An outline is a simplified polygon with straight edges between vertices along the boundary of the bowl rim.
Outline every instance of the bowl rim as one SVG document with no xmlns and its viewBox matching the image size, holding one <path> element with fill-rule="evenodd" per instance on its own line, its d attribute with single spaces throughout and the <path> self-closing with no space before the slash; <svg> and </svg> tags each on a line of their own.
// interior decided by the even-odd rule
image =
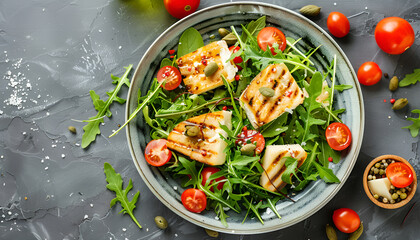
<svg viewBox="0 0 420 240">
<path fill-rule="evenodd" d="M 410 163 L 405 159 L 401 157 L 396 155 L 392 155 L 388 154 L 389 155 L 382 155 L 377 157 L 370 162 L 365 169 L 363 176 L 363 184 L 364 190 L 368 198 L 376 205 L 382 208 L 389 209 L 396 209 L 401 207 L 409 203 L 414 196 L 416 192 L 417 188 L 417 175 L 414 169 Z M 402 202 L 391 204 L 386 204 L 374 198 L 372 194 L 369 189 L 367 182 L 368 182 L 367 178 L 369 173 L 369 171 L 373 165 L 380 161 L 381 161 L 385 159 L 391 159 L 406 164 L 410 168 L 413 173 L 413 182 L 409 185 L 412 189 L 412 190 L 405 200 L 401 201 Z"/>
<path fill-rule="evenodd" d="M 196 225 L 216 231 L 234 234 L 260 234 L 274 231 L 291 226 L 308 218 L 317 212 L 322 208 L 337 194 L 351 174 L 360 152 L 364 131 L 364 124 L 365 120 L 363 96 L 360 85 L 357 81 L 356 74 L 348 57 L 334 39 L 323 29 L 318 25 L 302 15 L 292 10 L 277 5 L 252 1 L 239 1 L 219 4 L 207 7 L 196 12 L 176 22 L 167 29 L 151 44 L 142 57 L 138 64 L 135 72 L 132 77 L 132 82 L 140 72 L 139 67 L 151 50 L 154 45 L 164 36 L 173 29 L 178 27 L 198 15 L 206 11 L 227 7 L 246 5 L 268 8 L 280 11 L 285 12 L 303 20 L 312 26 L 327 38 L 344 60 L 345 65 L 349 66 L 350 73 L 355 81 L 354 87 L 359 97 L 358 103 L 360 111 L 360 125 L 358 132 L 359 137 L 352 158 L 347 160 L 351 162 L 341 179 L 341 181 L 322 202 L 313 208 L 304 216 L 297 217 L 281 228 L 277 227 L 262 228 L 256 231 L 254 229 L 250 230 L 237 229 L 225 228 L 209 225 L 196 219 L 189 214 L 183 212 L 172 205 L 159 193 L 147 179 L 140 166 L 137 161 L 133 146 L 130 137 L 130 126 L 134 122 L 130 122 L 126 129 L 126 134 L 131 155 L 134 163 L 143 180 L 153 194 L 168 208 L 182 218 Z M 128 120 L 130 116 L 130 98 L 127 97 L 125 120 Z M 131 84 L 127 96 L 138 90 L 133 88 Z M 352 145 L 357 142 L 355 140 Z"/>
</svg>

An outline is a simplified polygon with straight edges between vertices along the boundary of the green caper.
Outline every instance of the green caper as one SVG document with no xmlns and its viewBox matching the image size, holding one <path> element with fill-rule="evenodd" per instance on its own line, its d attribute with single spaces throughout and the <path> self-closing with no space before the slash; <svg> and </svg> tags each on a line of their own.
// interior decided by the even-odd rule
<svg viewBox="0 0 420 240">
<path fill-rule="evenodd" d="M 212 76 L 219 68 L 218 64 L 214 62 L 210 62 L 204 69 L 204 73 L 206 77 Z"/>
<path fill-rule="evenodd" d="M 394 110 L 399 110 L 405 107 L 408 103 L 408 102 L 407 98 L 399 98 L 401 99 L 396 100 L 392 108 Z"/>
<path fill-rule="evenodd" d="M 224 37 L 230 33 L 230 31 L 224 28 L 219 28 L 218 31 L 219 35 L 223 38 Z"/>
<path fill-rule="evenodd" d="M 205 229 L 205 230 L 208 235 L 209 236 L 215 238 L 217 238 L 219 235 L 220 234 L 216 231 L 211 230 L 209 229 Z"/>
<path fill-rule="evenodd" d="M 349 238 L 347 239 L 352 240 L 356 240 L 360 238 L 360 237 L 363 233 L 363 222 L 361 222 L 359 228 L 354 232 L 349 234 Z"/>
<path fill-rule="evenodd" d="M 227 34 L 224 38 L 223 36 L 222 40 L 227 41 L 225 42 L 229 45 L 234 45 L 237 41 L 238 40 L 235 34 L 231 33 Z"/>
<path fill-rule="evenodd" d="M 160 216 L 156 216 L 155 219 L 154 219 L 157 226 L 159 228 L 163 230 L 167 228 L 168 227 L 168 223 L 166 219 L 164 217 Z"/>
<path fill-rule="evenodd" d="M 397 193 L 393 193 L 392 195 L 392 199 L 395 200 L 398 198 L 398 194 Z"/>
<path fill-rule="evenodd" d="M 392 77 L 389 83 L 389 90 L 391 91 L 395 91 L 397 90 L 399 85 L 399 81 L 397 77 L 395 76 L 393 77 Z"/>
<path fill-rule="evenodd" d="M 260 86 L 259 91 L 264 97 L 273 97 L 275 95 L 275 91 L 273 89 L 266 87 L 261 87 Z"/>
<path fill-rule="evenodd" d="M 253 156 L 255 153 L 256 145 L 249 143 L 242 146 L 240 150 L 243 155 Z"/>
<path fill-rule="evenodd" d="M 382 165 L 380 163 L 376 163 L 375 166 L 377 168 L 378 168 Z"/>
<path fill-rule="evenodd" d="M 337 235 L 335 230 L 334 227 L 333 227 L 328 224 L 326 226 L 326 233 L 328 240 L 337 240 Z"/>
<path fill-rule="evenodd" d="M 400 196 L 401 199 L 406 199 L 407 198 L 407 194 L 406 193 L 402 193 Z"/>
<path fill-rule="evenodd" d="M 320 12 L 321 9 L 322 8 L 315 5 L 307 5 L 303 7 L 298 11 L 303 15 L 313 17 L 318 16 Z"/>
<path fill-rule="evenodd" d="M 68 129 L 71 133 L 76 134 L 77 132 L 76 128 L 73 126 L 69 126 Z"/>
<path fill-rule="evenodd" d="M 191 137 L 195 137 L 199 135 L 200 130 L 198 126 L 194 125 L 187 125 L 185 126 L 185 130 L 184 134 L 187 136 Z"/>
</svg>

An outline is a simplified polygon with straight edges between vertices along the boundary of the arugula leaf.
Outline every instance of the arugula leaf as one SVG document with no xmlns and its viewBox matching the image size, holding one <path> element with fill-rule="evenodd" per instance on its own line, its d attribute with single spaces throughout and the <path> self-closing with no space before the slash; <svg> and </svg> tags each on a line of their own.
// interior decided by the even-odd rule
<svg viewBox="0 0 420 240">
<path fill-rule="evenodd" d="M 257 35 L 261 29 L 263 29 L 266 25 L 266 16 L 263 16 L 261 17 L 254 21 L 254 20 L 250 22 L 246 25 L 246 28 L 251 35 L 256 36 L 258 36 Z M 248 36 L 244 33 L 243 32 L 241 38 L 243 42 L 246 42 Z"/>
<path fill-rule="evenodd" d="M 329 167 L 329 163 L 328 158 L 332 156 L 333 160 L 334 163 L 338 163 L 340 159 L 340 152 L 334 150 L 330 147 L 326 141 L 327 140 L 324 140 L 320 141 L 320 154 L 318 155 L 318 159 L 321 164 L 325 167 Z"/>
<path fill-rule="evenodd" d="M 403 129 L 409 129 L 412 137 L 414 138 L 418 136 L 420 129 L 420 116 L 419 114 L 419 118 L 408 118 L 406 119 L 413 122 L 413 124 L 409 126 L 403 127 Z M 414 113 L 420 114 L 420 109 L 415 109 L 411 112 Z"/>
<path fill-rule="evenodd" d="M 225 227 L 229 227 L 228 226 L 226 219 L 230 216 L 227 215 L 223 209 L 223 205 L 219 202 L 216 204 L 215 211 L 221 222 Z"/>
<path fill-rule="evenodd" d="M 88 124 L 83 127 L 84 132 L 82 138 L 82 148 L 89 147 L 90 143 L 96 140 L 96 136 L 100 134 L 99 125 L 104 122 L 103 117 L 106 116 L 111 117 L 112 114 L 109 108 L 112 102 L 116 101 L 120 103 L 124 103 L 125 101 L 117 96 L 120 90 L 123 85 L 130 86 L 129 80 L 127 77 L 132 68 L 132 63 L 128 67 L 124 67 L 126 70 L 122 77 L 120 78 L 111 75 L 111 77 L 114 81 L 112 82 L 117 85 L 112 92 L 107 92 L 109 97 L 106 102 L 100 99 L 98 95 L 92 90 L 90 92 L 91 97 L 95 108 L 98 112 L 96 116 L 88 119 Z"/>
<path fill-rule="evenodd" d="M 188 182 L 185 183 L 184 187 L 191 185 L 192 185 L 195 187 L 197 185 L 199 176 L 198 177 L 198 172 L 195 165 L 196 161 L 192 160 L 193 161 L 190 161 L 183 157 L 179 156 L 179 161 L 182 165 L 185 168 L 177 173 L 179 174 L 186 175 L 192 176 L 191 177 Z"/>
<path fill-rule="evenodd" d="M 276 119 L 267 124 L 263 125 L 263 126 L 261 129 L 260 133 L 262 133 L 263 137 L 267 138 L 272 137 L 278 136 L 280 133 L 284 132 L 289 128 L 286 126 L 284 126 L 288 117 L 288 113 L 284 113 Z"/>
<path fill-rule="evenodd" d="M 344 92 L 342 91 L 353 88 L 353 85 L 348 85 L 342 84 L 340 85 L 335 85 L 334 89 L 340 92 Z"/>
<path fill-rule="evenodd" d="M 134 216 L 133 211 L 136 207 L 136 203 L 138 199 L 140 192 L 138 191 L 133 197 L 131 201 L 129 201 L 127 196 L 128 192 L 132 189 L 132 180 L 130 179 L 126 189 L 122 189 L 123 181 L 120 174 L 117 174 L 114 169 L 109 163 L 105 162 L 104 165 L 104 172 L 106 176 L 106 181 L 109 183 L 105 186 L 111 191 L 115 192 L 116 196 L 115 198 L 111 200 L 110 205 L 111 209 L 117 202 L 120 202 L 122 209 L 119 213 L 128 214 L 140 229 L 142 227 Z"/>
<path fill-rule="evenodd" d="M 286 157 L 286 160 L 284 166 L 285 164 L 286 168 L 281 177 L 282 181 L 283 181 L 289 184 L 292 184 L 291 180 L 291 176 L 294 175 L 297 177 L 296 175 L 296 171 L 298 164 L 298 160 L 294 158 L 290 157 Z"/>
<path fill-rule="evenodd" d="M 331 169 L 327 168 L 322 166 L 316 162 L 313 162 L 319 174 L 320 178 L 324 180 L 327 183 L 340 183 L 340 181 L 335 175 L 332 171 Z"/>
<path fill-rule="evenodd" d="M 261 208 L 267 208 L 267 207 L 271 209 L 276 215 L 280 220 L 281 218 L 281 217 L 276 208 L 276 204 L 280 199 L 280 197 L 276 197 L 272 199 L 268 198 L 267 199 L 267 203 L 261 205 Z"/>
<path fill-rule="evenodd" d="M 172 66 L 172 61 L 170 59 L 166 58 L 162 59 L 160 66 L 160 68 L 164 67 L 165 66 Z"/>
<path fill-rule="evenodd" d="M 399 87 L 404 87 L 408 86 L 412 84 L 416 84 L 419 80 L 420 82 L 420 69 L 414 69 L 413 73 L 405 75 L 405 76 L 399 83 Z"/>
<path fill-rule="evenodd" d="M 199 48 L 203 47 L 204 45 L 203 39 L 200 33 L 195 29 L 191 27 L 184 31 L 180 38 L 178 46 L 177 55 L 181 57 L 198 49 Z"/>
</svg>

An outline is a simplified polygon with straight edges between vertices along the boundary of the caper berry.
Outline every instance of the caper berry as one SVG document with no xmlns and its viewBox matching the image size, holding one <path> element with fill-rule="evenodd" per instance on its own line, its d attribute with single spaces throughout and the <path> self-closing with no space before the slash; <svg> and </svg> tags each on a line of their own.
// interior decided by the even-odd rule
<svg viewBox="0 0 420 240">
<path fill-rule="evenodd" d="M 401 199 L 406 199 L 407 198 L 407 194 L 406 193 L 402 193 L 400 196 Z"/>
<path fill-rule="evenodd" d="M 392 195 L 392 199 L 396 200 L 398 198 L 398 194 L 397 193 L 393 193 Z"/>
<path fill-rule="evenodd" d="M 376 163 L 375 166 L 377 168 L 378 168 L 382 165 L 380 163 Z"/>
<path fill-rule="evenodd" d="M 168 227 L 168 223 L 166 219 L 164 217 L 160 216 L 156 216 L 155 219 L 154 219 L 157 226 L 159 228 L 163 230 L 167 228 Z"/>
<path fill-rule="evenodd" d="M 68 129 L 71 133 L 76 134 L 77 132 L 76 128 L 73 126 L 69 126 Z"/>
</svg>

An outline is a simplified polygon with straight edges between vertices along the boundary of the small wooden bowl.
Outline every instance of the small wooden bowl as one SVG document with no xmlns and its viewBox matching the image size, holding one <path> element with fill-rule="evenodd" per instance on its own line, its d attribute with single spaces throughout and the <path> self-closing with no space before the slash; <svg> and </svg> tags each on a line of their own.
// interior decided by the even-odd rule
<svg viewBox="0 0 420 240">
<path fill-rule="evenodd" d="M 403 158 L 400 157 L 395 155 L 382 155 L 372 160 L 366 168 L 364 172 L 363 179 L 363 186 L 366 194 L 371 201 L 378 206 L 383 208 L 390 209 L 396 209 L 401 207 L 407 204 L 412 199 L 415 194 L 417 187 L 417 178 L 415 170 L 413 168 L 409 162 Z M 413 173 L 413 181 L 410 187 L 412 189 L 407 196 L 407 198 L 403 200 L 398 203 L 390 204 L 386 204 L 374 198 L 372 193 L 370 191 L 367 183 L 368 181 L 368 175 L 370 170 L 376 163 L 381 161 L 385 159 L 391 159 L 396 161 L 397 162 L 401 162 L 409 166 Z"/>
</svg>

